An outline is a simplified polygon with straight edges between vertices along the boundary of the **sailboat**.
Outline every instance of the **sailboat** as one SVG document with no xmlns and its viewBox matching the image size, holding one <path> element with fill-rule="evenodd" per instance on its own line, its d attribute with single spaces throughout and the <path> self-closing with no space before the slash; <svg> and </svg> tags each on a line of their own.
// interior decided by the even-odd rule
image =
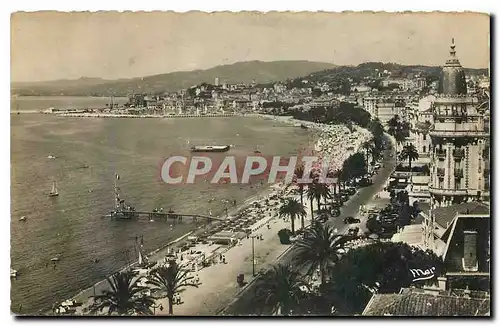
<svg viewBox="0 0 500 326">
<path fill-rule="evenodd" d="M 56 183 L 54 180 L 53 184 L 52 189 L 49 194 L 49 197 L 54 197 L 59 195 L 58 191 L 57 190 Z"/>
</svg>

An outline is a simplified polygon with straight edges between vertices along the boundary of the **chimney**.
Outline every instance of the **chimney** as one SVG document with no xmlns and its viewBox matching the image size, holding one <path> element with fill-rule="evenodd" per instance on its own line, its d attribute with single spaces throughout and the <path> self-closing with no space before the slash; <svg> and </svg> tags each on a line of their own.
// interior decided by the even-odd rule
<svg viewBox="0 0 500 326">
<path fill-rule="evenodd" d="M 464 253 L 462 261 L 463 269 L 466 271 L 474 272 L 478 270 L 477 251 L 477 231 L 465 230 L 463 240 L 464 238 Z"/>
<path fill-rule="evenodd" d="M 441 290 L 438 286 L 432 285 L 424 285 L 423 288 L 425 294 L 438 295 L 441 291 Z"/>
<path fill-rule="evenodd" d="M 439 277 L 437 278 L 438 282 L 438 286 L 441 291 L 446 291 L 447 281 L 446 277 Z"/>
</svg>

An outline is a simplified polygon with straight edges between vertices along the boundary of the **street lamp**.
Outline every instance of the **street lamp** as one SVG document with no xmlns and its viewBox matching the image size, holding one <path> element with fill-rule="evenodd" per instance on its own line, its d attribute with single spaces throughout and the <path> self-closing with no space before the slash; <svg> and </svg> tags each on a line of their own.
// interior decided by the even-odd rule
<svg viewBox="0 0 500 326">
<path fill-rule="evenodd" d="M 252 275 L 255 276 L 255 255 L 254 240 L 256 237 L 256 235 L 252 235 L 250 236 L 252 240 Z"/>
</svg>

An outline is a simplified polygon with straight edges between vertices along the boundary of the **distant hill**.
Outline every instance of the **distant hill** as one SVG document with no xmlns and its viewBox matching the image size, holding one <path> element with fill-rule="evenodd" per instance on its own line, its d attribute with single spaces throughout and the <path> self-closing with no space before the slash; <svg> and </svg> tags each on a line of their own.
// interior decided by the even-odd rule
<svg viewBox="0 0 500 326">
<path fill-rule="evenodd" d="M 391 72 L 393 77 L 396 77 L 410 73 L 421 73 L 426 77 L 438 78 L 441 72 L 442 67 L 438 66 L 410 65 L 404 65 L 393 63 L 372 62 L 368 62 L 353 66 L 340 66 L 319 72 L 314 72 L 307 76 L 301 77 L 304 79 L 309 79 L 313 81 L 328 82 L 348 78 L 350 78 L 357 82 L 361 81 L 364 77 L 374 77 L 375 71 L 377 68 L 380 73 L 386 70 Z M 480 69 L 464 68 L 465 74 L 468 75 L 477 75 L 488 74 L 488 69 Z"/>
<path fill-rule="evenodd" d="M 211 69 L 168 73 L 138 78 L 114 80 L 106 80 L 98 78 L 82 78 L 75 80 L 61 80 L 31 83 L 11 83 L 11 93 L 18 95 L 69 95 L 74 96 L 83 95 L 106 96 L 125 96 L 132 93 L 159 93 L 175 91 L 203 83 L 213 83 L 217 76 L 221 83 L 250 83 L 254 81 L 259 84 L 285 80 L 308 75 L 313 72 L 334 68 L 335 65 L 328 63 L 304 61 L 275 61 L 271 62 L 253 61 L 239 62 L 234 64 L 217 66 Z"/>
</svg>

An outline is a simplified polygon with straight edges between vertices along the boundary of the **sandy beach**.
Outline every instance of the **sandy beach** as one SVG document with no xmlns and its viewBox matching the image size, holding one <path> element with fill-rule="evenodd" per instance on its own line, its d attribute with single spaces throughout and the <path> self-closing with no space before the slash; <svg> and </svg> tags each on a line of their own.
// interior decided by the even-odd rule
<svg viewBox="0 0 500 326">
<path fill-rule="evenodd" d="M 216 263 L 204 268 L 198 263 L 193 272 L 199 279 L 199 288 L 188 287 L 181 294 L 182 304 L 174 306 L 174 315 L 216 315 L 219 310 L 230 303 L 241 290 L 236 281 L 237 274 L 243 274 L 245 282 L 250 282 L 255 278 L 252 274 L 252 238 L 235 232 L 236 244 L 228 246 L 210 244 L 196 243 L 189 252 L 203 253 L 203 259 L 213 259 Z M 286 197 L 299 197 L 291 194 L 284 184 L 278 184 L 270 187 L 229 212 L 228 221 L 247 216 L 252 217 L 251 236 L 257 237 L 254 240 L 255 269 L 256 273 L 269 267 L 282 255 L 286 252 L 290 245 L 282 245 L 277 234 L 280 229 L 290 228 L 290 222 L 278 217 L 279 198 Z M 335 168 L 340 168 L 344 160 L 357 151 L 363 143 L 370 139 L 371 135 L 367 130 L 356 127 L 352 132 L 344 125 L 326 125 L 296 120 L 289 117 L 280 117 L 257 115 L 262 118 L 295 125 L 299 123 L 306 125 L 317 137 L 317 143 L 315 149 L 316 154 L 331 156 Z M 85 304 L 76 310 L 76 314 L 83 314 L 85 309 L 91 302 L 90 298 L 94 293 L 99 294 L 102 290 L 108 288 L 105 280 L 96 285 L 81 292 L 72 299 Z M 149 262 L 165 263 L 165 256 L 175 251 L 183 243 L 184 237 L 175 242 L 167 245 L 149 254 Z M 168 314 L 168 299 L 161 299 L 156 303 L 163 306 L 165 310 L 155 309 L 156 314 Z M 305 209 L 307 213 L 306 226 L 310 224 L 311 218 L 309 205 L 305 199 Z M 214 226 L 210 226 L 191 232 L 190 237 L 210 230 Z M 185 253 L 186 258 L 179 264 L 186 264 L 186 260 L 193 259 L 199 259 L 200 255 L 189 255 Z M 222 263 L 216 258 L 225 256 L 226 263 Z M 300 229 L 300 222 L 296 220 L 296 228 Z M 227 226 L 228 232 L 234 231 Z M 260 208 L 256 201 L 261 203 Z"/>
</svg>

